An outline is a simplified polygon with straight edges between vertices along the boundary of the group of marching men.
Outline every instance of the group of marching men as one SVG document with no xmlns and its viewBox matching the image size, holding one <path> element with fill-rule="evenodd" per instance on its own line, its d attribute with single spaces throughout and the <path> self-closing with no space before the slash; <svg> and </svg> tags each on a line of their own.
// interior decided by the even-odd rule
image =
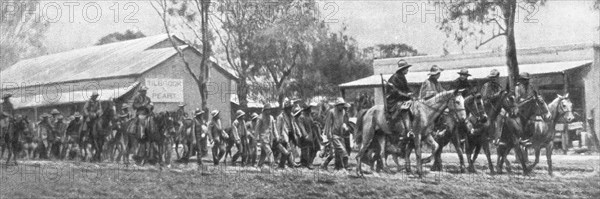
<svg viewBox="0 0 600 199">
<path fill-rule="evenodd" d="M 336 102 L 334 108 L 330 109 L 321 117 L 312 110 L 317 106 L 299 101 L 293 102 L 286 99 L 281 107 L 270 103 L 265 103 L 260 114 L 252 113 L 249 118 L 243 110 L 236 110 L 235 120 L 232 122 L 231 129 L 223 129 L 219 115 L 219 111 L 211 111 L 211 120 L 206 123 L 204 119 L 204 111 L 197 109 L 194 113 L 192 128 L 196 138 L 199 150 L 198 159 L 198 164 L 202 164 L 201 157 L 206 155 L 209 141 L 213 143 L 212 148 L 213 164 L 218 165 L 228 151 L 235 146 L 238 150 L 232 157 L 232 165 L 236 164 L 239 157 L 241 166 L 252 166 L 263 167 L 275 164 L 280 168 L 291 167 L 305 167 L 309 169 L 313 169 L 312 165 L 322 145 L 327 146 L 322 152 L 324 156 L 328 156 L 322 166 L 325 170 L 332 160 L 336 159 L 336 169 L 346 168 L 348 163 L 347 147 L 350 131 L 347 125 L 348 119 L 346 112 L 350 105 L 340 98 Z M 295 160 L 299 157 L 299 165 Z M 184 129 L 188 127 L 181 125 Z"/>
<path fill-rule="evenodd" d="M 219 110 L 211 111 L 209 120 L 205 110 L 196 109 L 192 118 L 188 118 L 184 108 L 185 104 L 181 104 L 175 114 L 175 120 L 179 123 L 177 131 L 181 134 L 187 130 L 192 132 L 192 138 L 195 146 L 188 147 L 181 159 L 186 161 L 196 151 L 198 156 L 198 163 L 202 165 L 202 157 L 207 156 L 209 143 L 212 143 L 213 162 L 216 166 L 233 147 L 238 149 L 231 159 L 234 165 L 239 157 L 243 166 L 256 166 L 261 167 L 276 164 L 281 168 L 302 166 L 311 169 L 318 151 L 322 150 L 322 157 L 327 157 L 325 161 L 321 166 L 326 169 L 329 163 L 335 159 L 337 169 L 346 168 L 348 164 L 349 140 L 351 130 L 347 125 L 349 119 L 347 113 L 350 104 L 345 102 L 342 98 L 338 98 L 333 107 L 325 111 L 313 112 L 317 105 L 298 101 L 285 100 L 281 107 L 271 103 L 265 103 L 260 114 L 252 113 L 249 118 L 244 111 L 238 110 L 230 128 L 223 128 Z M 41 115 L 41 119 L 37 126 L 37 134 L 45 150 L 44 154 L 38 154 L 42 158 L 64 158 L 72 145 L 66 143 L 80 143 L 82 138 L 77 134 L 68 132 L 79 132 L 72 128 L 79 128 L 91 132 L 95 121 L 101 116 L 103 110 L 98 99 L 98 93 L 94 92 L 83 107 L 82 114 L 76 112 L 66 120 L 57 109 Z M 147 121 L 143 119 L 153 112 L 153 105 L 150 99 L 146 94 L 147 88 L 141 87 L 130 106 L 124 103 L 116 117 L 132 121 L 141 126 Z M 2 134 L 6 132 L 6 124 L 15 117 L 13 105 L 10 101 L 11 94 L 3 95 L 1 115 Z M 59 150 L 58 157 L 52 152 L 53 144 L 59 142 L 65 145 Z M 80 123 L 83 127 L 73 126 L 72 123 Z M 299 158 L 299 165 L 294 161 Z M 135 114 L 129 112 L 130 107 Z"/>
</svg>

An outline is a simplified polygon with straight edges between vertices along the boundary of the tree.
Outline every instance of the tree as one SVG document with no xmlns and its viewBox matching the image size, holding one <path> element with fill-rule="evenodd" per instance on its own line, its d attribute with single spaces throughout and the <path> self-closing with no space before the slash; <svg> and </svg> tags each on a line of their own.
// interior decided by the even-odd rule
<svg viewBox="0 0 600 199">
<path fill-rule="evenodd" d="M 440 30 L 444 31 L 448 37 L 453 37 L 458 44 L 464 45 L 471 40 L 476 40 L 475 47 L 476 49 L 499 37 L 504 37 L 506 41 L 506 50 L 505 48 L 506 63 L 508 68 L 509 88 L 513 91 L 516 84 L 515 82 L 518 78 L 519 72 L 515 38 L 515 18 L 518 8 L 528 11 L 539 4 L 543 4 L 546 0 L 521 0 L 519 3 L 518 0 L 461 0 L 457 1 L 449 0 L 439 0 L 438 2 L 448 11 L 446 18 L 441 21 Z"/>
<path fill-rule="evenodd" d="M 270 14 L 276 11 L 279 6 L 289 4 L 287 1 L 264 3 L 266 2 L 252 2 L 236 0 L 220 0 L 217 7 L 218 13 L 214 19 L 220 24 L 220 31 L 217 23 L 213 24 L 215 30 L 219 40 L 224 50 L 227 62 L 231 68 L 235 71 L 239 81 L 238 82 L 236 92 L 241 108 L 247 108 L 248 99 L 247 99 L 250 89 L 249 83 L 255 80 L 251 77 L 261 68 L 251 61 L 252 57 L 256 55 L 257 46 L 255 42 L 256 36 L 268 27 L 272 26 L 275 18 Z"/>
<path fill-rule="evenodd" d="M 39 0 L 14 0 L 7 2 L 2 2 L 0 21 L 0 70 L 2 70 L 18 61 L 18 60 L 43 54 L 47 51 L 42 42 L 46 31 L 50 24 L 45 20 L 40 20 L 37 15 L 30 13 L 30 10 L 39 10 Z"/>
<path fill-rule="evenodd" d="M 101 38 L 96 45 L 101 45 L 116 42 L 129 40 L 146 37 L 145 34 L 144 34 L 140 31 L 135 32 L 131 30 L 127 30 L 123 33 L 117 32 L 112 33 Z"/>
<path fill-rule="evenodd" d="M 314 43 L 319 40 L 317 39 L 318 31 L 322 26 L 322 22 L 317 19 L 315 14 L 316 10 L 314 2 L 296 1 L 286 1 L 290 3 L 277 5 L 271 16 L 272 25 L 259 33 L 255 38 L 257 50 L 255 56 L 252 56 L 252 62 L 261 67 L 263 74 L 267 74 L 271 78 L 275 85 L 275 89 L 278 94 L 278 100 L 281 106 L 286 94 L 290 95 L 288 88 L 288 81 L 294 71 L 301 67 L 305 67 L 311 64 L 311 55 Z"/>
<path fill-rule="evenodd" d="M 177 53 L 184 63 L 187 72 L 192 76 L 198 87 L 201 96 L 202 106 L 203 110 L 207 111 L 207 83 L 209 79 L 209 67 L 210 57 L 212 53 L 210 35 L 210 31 L 208 26 L 210 7 L 210 0 L 185 0 L 180 2 L 175 0 L 173 0 L 171 4 L 166 0 L 157 0 L 158 7 L 152 3 L 152 5 L 155 9 L 163 21 L 163 25 L 169 37 L 170 42 Z M 200 40 L 202 49 L 202 59 L 200 65 L 200 73 L 198 74 L 194 73 L 191 67 L 192 64 L 186 59 L 182 51 L 171 36 L 171 26 L 169 22 L 170 16 L 181 19 L 183 18 L 185 24 L 193 31 L 196 38 Z M 200 32 L 196 31 L 198 30 L 191 25 L 197 23 L 197 17 L 200 16 Z"/>
</svg>

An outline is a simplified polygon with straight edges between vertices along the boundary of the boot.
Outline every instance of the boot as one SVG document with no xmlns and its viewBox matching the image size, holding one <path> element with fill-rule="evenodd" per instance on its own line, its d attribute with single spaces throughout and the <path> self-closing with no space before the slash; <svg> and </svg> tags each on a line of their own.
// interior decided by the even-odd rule
<svg viewBox="0 0 600 199">
<path fill-rule="evenodd" d="M 342 166 L 343 169 L 349 170 L 348 162 L 349 158 L 347 157 L 343 157 Z"/>
</svg>

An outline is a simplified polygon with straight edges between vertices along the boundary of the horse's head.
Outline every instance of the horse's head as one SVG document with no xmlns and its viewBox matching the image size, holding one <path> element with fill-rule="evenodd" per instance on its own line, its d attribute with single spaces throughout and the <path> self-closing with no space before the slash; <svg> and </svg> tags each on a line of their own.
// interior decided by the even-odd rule
<svg viewBox="0 0 600 199">
<path fill-rule="evenodd" d="M 472 94 L 474 95 L 469 95 L 465 100 L 465 107 L 472 115 L 476 117 L 478 121 L 483 123 L 487 122 L 488 118 L 487 114 L 481 94 Z"/>
<path fill-rule="evenodd" d="M 500 101 L 501 108 L 502 108 L 507 112 L 510 117 L 516 117 L 519 113 L 519 107 L 517 102 L 515 93 L 513 92 L 506 92 L 498 98 Z"/>
<path fill-rule="evenodd" d="M 456 117 L 457 121 L 465 121 L 467 117 L 465 107 L 465 100 L 462 95 L 462 92 L 466 89 L 456 89 L 452 94 L 451 98 L 448 101 L 447 106 L 450 112 L 453 112 Z"/>
<path fill-rule="evenodd" d="M 564 96 L 562 96 L 557 94 L 559 100 L 556 109 L 556 115 L 558 118 L 559 122 L 570 122 L 574 120 L 575 119 L 572 110 L 572 103 L 569 98 L 569 94 L 568 93 Z"/>
</svg>

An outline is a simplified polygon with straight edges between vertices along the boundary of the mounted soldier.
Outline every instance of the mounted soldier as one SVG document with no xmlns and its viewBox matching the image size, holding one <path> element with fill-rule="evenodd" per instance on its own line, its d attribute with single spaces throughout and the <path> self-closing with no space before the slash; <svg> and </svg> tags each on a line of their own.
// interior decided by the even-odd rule
<svg viewBox="0 0 600 199">
<path fill-rule="evenodd" d="M 397 124 L 397 122 L 401 120 L 404 127 L 404 129 L 408 129 L 408 131 L 400 132 L 403 138 L 406 136 L 405 133 L 410 131 L 410 121 L 411 121 L 409 108 L 412 103 L 412 93 L 409 87 L 405 76 L 408 72 L 408 70 L 412 65 L 408 64 L 405 60 L 400 60 L 398 63 L 398 70 L 390 78 L 386 87 L 386 97 L 387 111 L 386 118 L 389 124 Z M 392 125 L 392 129 L 399 129 L 394 127 Z"/>
<path fill-rule="evenodd" d="M 91 133 L 93 129 L 94 125 L 93 125 L 97 118 L 101 115 L 102 111 L 101 104 L 97 99 L 98 95 L 99 96 L 98 92 L 94 91 L 91 96 L 89 100 L 87 101 L 83 107 L 83 115 L 85 118 L 85 125 L 84 129 L 86 129 L 88 133 Z"/>
<path fill-rule="evenodd" d="M 489 100 L 494 97 L 494 95 L 503 90 L 504 88 L 500 85 L 499 80 L 499 76 L 500 74 L 498 70 L 494 69 L 492 70 L 491 70 L 489 75 L 487 76 L 488 80 L 482 87 L 481 90 L 481 94 L 485 103 L 485 104 L 489 105 Z"/>
<path fill-rule="evenodd" d="M 147 87 L 143 86 L 138 90 L 139 94 L 135 96 L 132 104 L 133 109 L 136 111 L 136 117 L 133 119 L 135 120 L 134 124 L 135 124 L 137 128 L 135 128 L 137 133 L 136 133 L 141 139 L 144 135 L 143 127 L 144 128 L 145 126 L 147 117 L 149 116 L 151 107 L 151 100 L 150 98 L 146 96 L 147 91 Z"/>
<path fill-rule="evenodd" d="M 428 74 L 429 78 L 423 82 L 420 89 L 420 93 L 419 98 L 425 100 L 429 99 L 433 97 L 437 94 L 442 92 L 446 90 L 442 87 L 442 86 L 438 81 L 439 78 L 443 69 L 439 68 L 437 65 L 433 65 Z"/>
<path fill-rule="evenodd" d="M 12 98 L 12 94 L 6 94 L 2 97 L 3 101 L 0 107 L 1 108 L 0 113 L 0 138 L 2 138 L 3 139 L 5 135 L 3 134 L 7 133 L 9 123 L 14 117 L 14 107 L 12 103 L 10 101 L 11 96 Z"/>
<path fill-rule="evenodd" d="M 537 89 L 532 85 L 531 85 L 529 80 L 531 79 L 530 74 L 526 72 L 519 74 L 519 81 L 516 86 L 515 93 L 517 102 L 519 102 L 519 103 L 531 98 L 532 96 L 533 98 L 536 92 L 537 94 Z"/>
<path fill-rule="evenodd" d="M 187 118 L 188 117 L 186 111 L 185 113 L 185 108 L 186 104 L 182 102 L 178 106 L 178 108 L 176 112 L 176 118 L 174 118 L 178 121 L 181 121 Z"/>
<path fill-rule="evenodd" d="M 429 74 L 429 78 L 422 83 L 420 90 L 420 96 L 419 98 L 423 100 L 427 100 L 444 91 L 445 91 L 441 84 L 438 80 L 439 79 L 441 75 L 442 69 L 436 65 L 433 65 L 430 70 Z M 445 129 L 445 122 L 444 115 L 441 115 L 441 116 L 435 119 L 434 125 L 434 129 L 440 131 L 444 129 Z"/>
<path fill-rule="evenodd" d="M 462 69 L 457 73 L 460 75 L 453 83 L 453 88 L 459 90 L 464 89 L 464 91 L 462 93 L 463 97 L 467 97 L 470 94 L 476 92 L 472 89 L 474 88 L 468 80 L 468 77 L 471 76 L 468 71 L 467 69 Z"/>
</svg>

